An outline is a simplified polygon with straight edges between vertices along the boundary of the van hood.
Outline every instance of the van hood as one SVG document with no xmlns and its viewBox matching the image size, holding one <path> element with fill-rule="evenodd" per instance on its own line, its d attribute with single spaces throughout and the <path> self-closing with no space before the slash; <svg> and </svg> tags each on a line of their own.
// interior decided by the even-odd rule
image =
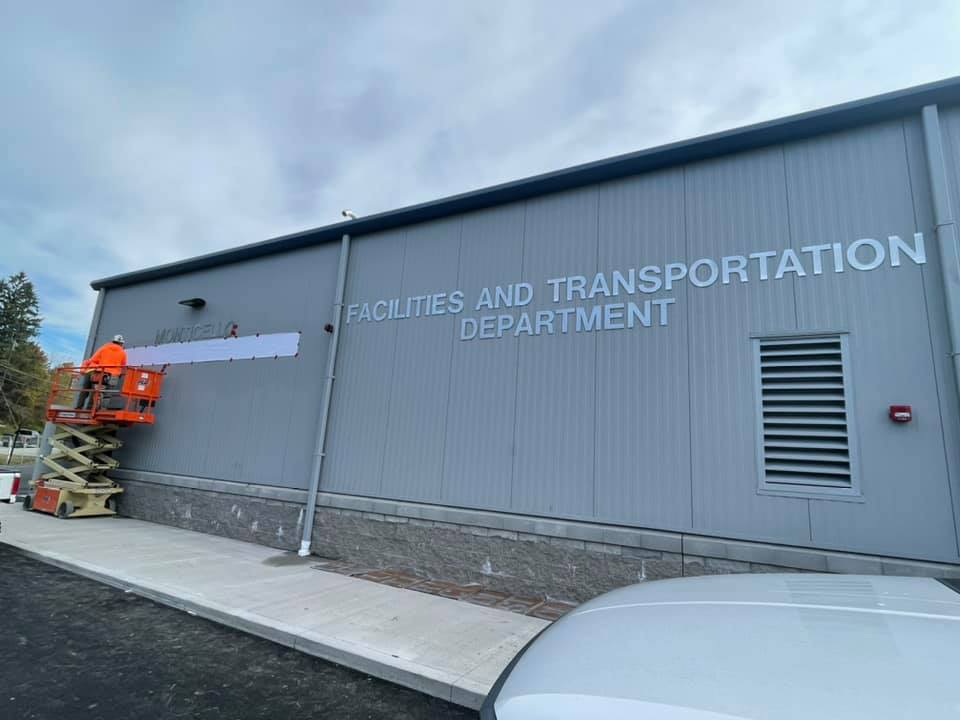
<svg viewBox="0 0 960 720">
<path fill-rule="evenodd" d="M 494 706 L 499 720 L 550 718 L 554 720 L 591 717 L 669 720 L 701 720 L 815 718 L 960 717 L 960 593 L 935 579 L 921 578 L 791 574 L 787 575 L 734 575 L 651 582 L 617 590 L 585 604 L 553 625 L 527 650 L 503 684 Z"/>
</svg>

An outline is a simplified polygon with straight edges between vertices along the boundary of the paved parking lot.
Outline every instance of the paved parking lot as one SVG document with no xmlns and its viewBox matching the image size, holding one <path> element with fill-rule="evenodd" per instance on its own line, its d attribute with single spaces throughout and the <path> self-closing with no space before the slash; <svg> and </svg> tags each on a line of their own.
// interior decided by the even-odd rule
<svg viewBox="0 0 960 720">
<path fill-rule="evenodd" d="M 187 614 L 30 559 L 6 545 L 0 544 L 0 718 L 7 720 L 116 720 L 131 718 L 343 718 L 350 720 L 385 718 L 417 719 L 476 718 L 476 713 Z"/>
</svg>

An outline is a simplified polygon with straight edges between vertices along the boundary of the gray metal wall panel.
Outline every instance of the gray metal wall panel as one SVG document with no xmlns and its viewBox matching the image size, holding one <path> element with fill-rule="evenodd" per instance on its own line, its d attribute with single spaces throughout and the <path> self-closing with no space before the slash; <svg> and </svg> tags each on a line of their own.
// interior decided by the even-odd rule
<svg viewBox="0 0 960 720">
<path fill-rule="evenodd" d="M 353 322 L 342 326 L 327 442 L 327 453 L 321 478 L 323 490 L 375 495 L 380 493 L 390 393 L 393 385 L 398 321 L 380 322 Z M 406 231 L 394 231 L 355 239 L 352 245 L 344 303 L 372 302 L 400 296 Z"/>
<path fill-rule="evenodd" d="M 596 334 L 587 332 L 519 337 L 519 354 L 512 506 L 515 511 L 547 515 L 592 516 L 594 512 L 594 445 Z M 578 273 L 589 276 L 597 271 L 598 189 L 592 187 L 528 201 L 524 239 L 523 277 L 535 287 L 534 300 L 525 310 L 554 309 L 567 304 L 554 305 L 546 291 L 546 279 Z M 495 339 L 480 342 L 502 342 Z"/>
<path fill-rule="evenodd" d="M 510 510 L 513 463 L 518 339 L 509 336 L 496 340 L 454 341 L 451 363 L 450 393 L 445 432 L 443 502 L 455 505 L 503 510 Z M 482 288 L 506 281 L 518 281 L 523 277 L 522 263 L 525 204 L 516 204 L 465 216 L 463 220 L 459 270 L 459 286 L 465 294 L 466 304 L 463 316 L 475 316 L 473 308 Z"/>
<path fill-rule="evenodd" d="M 117 455 L 123 468 L 155 470 L 175 474 L 187 474 L 204 466 L 211 437 L 214 431 L 213 424 L 216 388 L 216 379 L 210 377 L 209 368 L 201 366 L 174 366 L 168 369 L 162 398 L 157 407 L 157 422 L 154 426 L 134 428 L 121 432 L 126 445 Z M 229 477 L 225 467 L 222 477 Z"/>
<path fill-rule="evenodd" d="M 281 479 L 287 475 L 296 477 L 310 473 L 305 456 L 297 451 L 305 445 L 301 440 L 303 434 L 290 427 L 294 414 L 290 409 L 295 406 L 294 399 L 298 394 L 291 383 L 276 384 L 275 375 L 284 371 L 285 367 L 269 363 L 258 363 L 253 366 L 249 411 L 246 416 L 246 426 L 242 433 L 242 471 L 238 477 L 241 481 L 260 485 L 264 477 L 276 476 L 279 472 Z M 265 427 L 262 418 L 275 418 L 277 422 L 267 423 Z M 292 434 L 295 438 L 295 444 L 291 447 L 289 443 Z M 306 447 L 311 447 L 308 441 Z"/>
<path fill-rule="evenodd" d="M 742 284 L 733 277 L 730 284 L 688 289 L 687 301 L 673 317 L 689 331 L 691 437 L 693 480 L 694 529 L 708 533 L 773 539 L 790 542 L 810 542 L 807 500 L 757 495 L 757 483 L 753 361 L 752 332 L 780 331 L 796 327 L 792 281 L 758 281 L 756 271 L 752 280 Z M 781 148 L 772 148 L 690 166 L 685 170 L 686 226 L 686 255 L 689 264 L 701 257 L 717 258 L 729 254 L 745 254 L 761 249 L 778 250 L 789 246 L 788 214 Z"/>
<path fill-rule="evenodd" d="M 954 107 L 939 107 L 938 111 L 940 119 L 945 163 L 948 176 L 950 197 L 954 220 L 960 217 L 960 106 Z M 921 158 L 926 168 L 925 154 Z"/>
<path fill-rule="evenodd" d="M 596 516 L 648 527 L 689 529 L 692 523 L 691 502 L 687 332 L 681 318 L 675 316 L 667 327 L 658 327 L 656 310 L 652 313 L 654 326 L 597 333 L 596 412 Z M 660 266 L 678 259 L 684 244 L 683 169 L 675 169 L 601 186 L 599 202 L 599 271 L 608 273 L 655 264 Z M 674 295 L 677 304 L 668 309 L 675 313 L 687 303 L 687 287 L 679 287 Z M 642 304 L 651 297 L 640 294 L 611 298 L 606 302 L 632 301 Z"/>
<path fill-rule="evenodd" d="M 957 381 L 949 354 L 952 350 L 946 318 L 946 300 L 941 277 L 939 252 L 936 246 L 934 230 L 930 229 L 924 233 L 929 236 L 930 262 L 924 273 L 933 348 L 938 370 L 938 384 L 941 402 L 940 418 L 944 424 L 944 437 L 951 477 L 951 495 L 957 532 L 958 551 L 960 551 L 960 404 L 957 400 Z M 918 217 L 918 227 L 933 228 L 932 204 L 921 121 L 917 118 L 905 123 L 916 210 Z M 960 106 L 939 109 L 954 219 L 960 216 Z"/>
<path fill-rule="evenodd" d="M 917 555 L 930 558 L 957 559 L 956 542 L 939 417 L 938 399 L 921 269 L 909 260 L 897 269 L 885 264 L 869 272 L 848 268 L 841 274 L 830 272 L 805 278 L 796 285 L 799 328 L 837 328 L 849 331 L 851 378 L 864 503 L 813 500 L 810 505 L 813 541 L 823 546 L 883 553 Z M 890 233 L 911 239 L 916 226 L 902 122 L 896 122 L 794 144 L 786 149 L 793 249 L 838 240 L 849 242 L 862 237 L 885 239 Z M 886 416 L 889 404 L 912 404 L 918 420 L 905 426 L 892 423 Z"/>
<path fill-rule="evenodd" d="M 915 121 L 880 125 L 706 162 L 354 240 L 346 303 L 462 289 L 468 305 L 462 315 L 352 324 L 343 327 L 323 482 L 326 490 L 727 536 L 943 560 L 958 558 L 947 467 L 960 467 L 959 416 L 946 343 L 943 307 L 919 125 Z M 219 477 L 305 488 L 322 385 L 328 336 L 319 330 L 329 317 L 338 246 L 330 246 L 107 292 L 100 340 L 118 330 L 137 342 L 152 342 L 155 328 L 184 324 L 191 314 L 175 301 L 198 293 L 214 300 L 204 313 L 235 313 L 243 331 L 305 330 L 301 358 L 260 364 L 172 368 L 158 426 L 133 430 L 123 460 L 138 469 Z M 546 278 L 790 247 L 898 232 L 908 238 L 916 228 L 928 233 L 928 265 L 764 282 L 751 259 L 751 281 L 698 289 L 682 281 L 669 296 L 675 298 L 668 327 L 458 341 L 458 320 L 487 312 L 472 308 L 481 287 L 524 280 L 535 285 L 536 299 L 526 312 L 593 302 L 552 303 Z M 752 332 L 849 330 L 864 501 L 857 503 L 758 494 L 757 482 Z M 960 209 L 960 113 L 943 110 L 945 140 L 956 205 Z M 894 402 L 911 403 L 917 412 L 914 424 L 896 429 L 884 419 L 885 407 Z"/>
<path fill-rule="evenodd" d="M 318 416 L 323 368 L 329 337 L 321 328 L 330 319 L 339 247 L 328 245 L 107 291 L 96 343 L 103 343 L 116 332 L 124 333 L 129 346 L 155 344 L 158 329 L 231 320 L 239 324 L 240 335 L 302 330 L 301 345 L 298 358 L 201 364 L 169 367 L 155 426 L 130 429 L 124 433 L 126 445 L 119 457 L 126 467 L 175 474 L 200 475 L 217 479 L 250 479 L 262 484 L 306 488 L 312 445 L 303 438 L 314 433 Z M 259 413 L 254 399 L 256 390 L 271 395 L 271 413 Z M 178 300 L 196 296 L 206 298 L 207 306 L 197 311 L 178 305 Z"/>
<path fill-rule="evenodd" d="M 234 382 L 230 386 L 238 388 L 246 388 L 245 392 L 218 392 L 212 400 L 214 421 L 204 460 L 199 468 L 201 477 L 224 477 L 236 478 L 244 476 L 243 462 L 246 448 L 238 448 L 238 442 L 241 438 L 246 439 L 249 421 L 252 415 L 252 390 L 255 386 L 253 380 L 255 373 L 254 362 L 229 364 L 234 367 L 224 367 Z"/>
<path fill-rule="evenodd" d="M 444 442 L 450 377 L 450 361 L 456 330 L 456 315 L 446 314 L 395 321 L 397 336 L 390 393 L 381 485 L 381 494 L 390 497 L 408 500 L 435 501 L 442 496 L 441 486 Z M 461 219 L 455 218 L 410 228 L 406 234 L 400 298 L 404 298 L 457 290 Z"/>
</svg>

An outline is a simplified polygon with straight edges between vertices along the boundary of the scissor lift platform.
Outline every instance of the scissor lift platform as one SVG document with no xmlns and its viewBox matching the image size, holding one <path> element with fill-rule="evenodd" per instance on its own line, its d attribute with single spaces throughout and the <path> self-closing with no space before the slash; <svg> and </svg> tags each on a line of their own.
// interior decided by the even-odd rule
<svg viewBox="0 0 960 720">
<path fill-rule="evenodd" d="M 33 482 L 35 493 L 24 502 L 24 509 L 48 513 L 61 518 L 110 515 L 116 514 L 116 497 L 124 490 L 106 474 L 120 465 L 111 454 L 123 445 L 117 434 L 120 427 L 155 423 L 154 408 L 159 397 L 164 372 L 128 366 L 114 375 L 107 371 L 94 371 L 93 383 L 84 389 L 84 370 L 63 367 L 56 371 L 47 409 L 47 419 L 56 426 L 50 441 L 51 448 L 41 461 L 49 471 Z"/>
</svg>

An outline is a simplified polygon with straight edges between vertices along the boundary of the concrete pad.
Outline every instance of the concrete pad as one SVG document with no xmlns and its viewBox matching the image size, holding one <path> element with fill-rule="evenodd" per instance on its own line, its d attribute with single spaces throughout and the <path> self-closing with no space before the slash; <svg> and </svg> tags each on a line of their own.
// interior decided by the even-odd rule
<svg viewBox="0 0 960 720">
<path fill-rule="evenodd" d="M 456 681 L 455 687 L 468 692 L 474 693 L 483 688 L 484 696 L 513 657 L 544 628 L 551 623 L 542 620 L 542 626 L 528 634 L 516 633 L 502 638 L 502 644 L 494 646 L 490 645 L 484 657 Z"/>
<path fill-rule="evenodd" d="M 173 558 L 167 562 L 147 562 L 134 570 L 142 575 L 172 586 L 202 589 L 216 589 L 229 582 L 259 574 L 261 566 L 227 557 L 203 556 L 195 559 Z M 271 577 L 285 577 L 288 573 L 278 571 L 270 574 Z"/>
<path fill-rule="evenodd" d="M 233 586 L 225 585 L 222 590 L 234 605 L 241 605 L 245 610 L 261 614 L 269 618 L 271 614 L 263 612 L 275 608 L 278 604 L 277 595 L 281 594 L 287 598 L 289 602 L 296 602 L 299 598 L 312 595 L 325 590 L 342 584 L 349 579 L 338 575 L 325 573 L 319 585 L 311 576 L 294 575 L 276 579 L 262 579 Z M 311 569 L 310 573 L 317 573 Z"/>
<path fill-rule="evenodd" d="M 497 677 L 519 649 L 549 623 L 542 620 L 310 568 L 312 560 L 253 544 L 125 518 L 95 518 L 63 520 L 5 505 L 0 506 L 0 541 L 19 548 L 35 558 L 174 607 L 390 681 L 476 709 Z"/>
<path fill-rule="evenodd" d="M 478 708 L 483 702 L 493 683 L 487 684 L 463 678 L 459 678 L 453 683 L 450 701 L 455 704 L 473 708 Z"/>
<path fill-rule="evenodd" d="M 340 624 L 354 614 L 367 612 L 377 608 L 385 614 L 393 596 L 389 591 L 397 589 L 353 578 L 337 576 L 346 582 L 325 584 L 310 583 L 310 592 L 300 592 L 288 599 L 281 599 L 271 604 L 263 604 L 255 610 L 265 617 L 272 618 L 282 622 L 298 624 L 308 630 L 319 629 L 324 632 L 326 623 Z M 376 589 L 364 587 L 365 585 L 375 585 Z"/>
<path fill-rule="evenodd" d="M 308 626 L 310 630 L 329 635 L 335 633 L 338 637 L 359 645 L 375 644 L 381 649 L 398 658 L 446 669 L 462 676 L 486 659 L 492 648 L 496 648 L 503 638 L 517 636 L 520 640 L 537 631 L 547 623 L 511 613 L 481 607 L 465 616 L 446 612 L 451 602 L 458 608 L 459 602 L 429 595 L 426 602 L 409 591 L 383 587 L 394 592 L 385 595 L 380 602 L 359 607 L 352 612 L 333 618 L 324 617 L 321 621 Z"/>
<path fill-rule="evenodd" d="M 450 700 L 456 675 L 440 669 L 404 660 L 378 650 L 355 645 L 335 637 L 314 633 L 308 633 L 297 640 L 296 649 L 350 667 L 361 672 L 387 680 L 445 700 Z M 467 706 L 478 710 L 482 699 L 474 705 Z"/>
</svg>

